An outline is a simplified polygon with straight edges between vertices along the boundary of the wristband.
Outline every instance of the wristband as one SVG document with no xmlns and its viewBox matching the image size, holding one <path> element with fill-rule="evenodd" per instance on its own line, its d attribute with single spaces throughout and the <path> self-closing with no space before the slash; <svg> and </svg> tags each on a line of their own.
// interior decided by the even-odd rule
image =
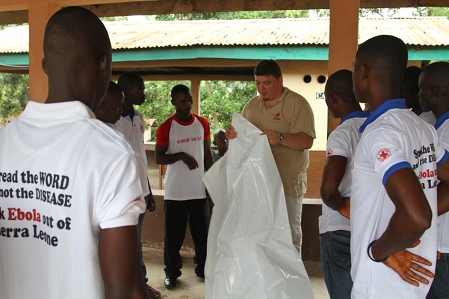
<svg viewBox="0 0 449 299">
<path fill-rule="evenodd" d="M 380 263 L 380 262 L 384 262 L 389 256 L 386 257 L 380 260 L 373 259 L 375 258 L 371 256 L 372 254 L 371 249 L 374 242 L 378 240 L 373 240 L 375 241 L 372 241 L 369 245 L 367 249 L 367 252 L 368 256 L 372 261 Z"/>
</svg>

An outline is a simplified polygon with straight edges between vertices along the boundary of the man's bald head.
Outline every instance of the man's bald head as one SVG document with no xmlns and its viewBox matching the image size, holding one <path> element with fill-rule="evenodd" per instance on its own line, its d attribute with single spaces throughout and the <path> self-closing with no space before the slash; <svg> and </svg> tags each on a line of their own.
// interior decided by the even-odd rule
<svg viewBox="0 0 449 299">
<path fill-rule="evenodd" d="M 78 100 L 82 102 L 95 111 L 105 94 L 111 76 L 111 43 L 106 28 L 96 15 L 86 9 L 79 7 L 66 7 L 55 13 L 48 22 L 45 30 L 44 41 L 44 54 L 43 67 L 48 76 L 49 86 L 49 92 L 47 103 Z"/>
<path fill-rule="evenodd" d="M 379 35 L 364 42 L 359 48 L 356 55 L 356 63 L 361 63 L 367 65 L 371 71 L 375 74 L 379 81 L 390 86 L 392 84 L 399 85 L 402 80 L 407 65 L 408 53 L 406 46 L 402 40 L 396 37 L 388 35 Z"/>
</svg>

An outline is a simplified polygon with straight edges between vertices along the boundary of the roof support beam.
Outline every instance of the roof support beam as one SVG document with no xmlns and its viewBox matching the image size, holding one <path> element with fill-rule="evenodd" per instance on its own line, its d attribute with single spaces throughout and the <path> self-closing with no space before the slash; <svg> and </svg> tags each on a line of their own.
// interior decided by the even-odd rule
<svg viewBox="0 0 449 299">
<path fill-rule="evenodd" d="M 30 99 L 39 102 L 45 102 L 48 91 L 47 75 L 42 71 L 41 61 L 44 56 L 43 51 L 43 42 L 45 27 L 48 20 L 60 7 L 52 3 L 45 1 L 38 1 L 40 2 L 30 4 L 29 15 L 30 30 L 29 39 L 29 64 L 30 86 Z"/>
<path fill-rule="evenodd" d="M 330 0 L 330 21 L 329 44 L 328 76 L 341 69 L 347 69 L 352 70 L 352 65 L 358 45 L 358 36 L 359 8 L 360 0 Z M 338 126 L 339 120 L 333 117 L 331 113 L 328 113 L 328 135 Z"/>
</svg>

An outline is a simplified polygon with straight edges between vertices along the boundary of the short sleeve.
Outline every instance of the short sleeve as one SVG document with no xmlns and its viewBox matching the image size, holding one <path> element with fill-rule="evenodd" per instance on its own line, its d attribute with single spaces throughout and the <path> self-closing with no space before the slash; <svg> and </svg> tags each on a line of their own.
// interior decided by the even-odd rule
<svg viewBox="0 0 449 299">
<path fill-rule="evenodd" d="M 99 186 L 97 193 L 97 209 L 99 209 L 99 224 L 102 229 L 133 225 L 137 225 L 139 215 L 145 211 L 145 203 L 142 197 L 142 189 L 138 173 L 137 163 L 133 154 L 128 153 L 117 159 L 112 160 L 108 167 L 101 172 L 103 176 L 97 180 L 104 183 Z"/>
<path fill-rule="evenodd" d="M 329 158 L 331 156 L 340 156 L 348 160 L 351 158 L 351 153 L 349 145 L 352 143 L 348 135 L 342 130 L 337 127 L 329 136 L 327 143 L 326 152 L 326 158 Z"/>
<path fill-rule="evenodd" d="M 297 111 L 293 111 L 290 122 L 290 132 L 295 133 L 303 132 L 313 138 L 316 138 L 314 123 L 314 115 L 312 109 L 310 105 L 306 99 L 299 95 L 298 99 L 299 103 L 293 108 Z"/>
<path fill-rule="evenodd" d="M 197 117 L 198 119 L 202 125 L 204 129 L 204 140 L 209 140 L 211 139 L 210 132 L 210 127 L 209 123 L 206 118 L 198 116 Z"/>
<path fill-rule="evenodd" d="M 394 131 L 392 129 L 384 128 L 381 130 L 374 130 L 364 137 L 367 141 L 362 144 L 364 153 L 367 153 L 367 158 L 371 166 L 373 166 L 375 172 L 384 185 L 385 185 L 390 175 L 396 171 L 405 168 L 412 168 L 407 159 L 407 156 L 403 149 L 405 144 L 407 144 L 406 139 L 402 132 Z"/>
<path fill-rule="evenodd" d="M 169 144 L 169 135 L 171 124 L 173 118 L 171 117 L 168 119 L 159 126 L 156 132 L 156 145 L 159 146 L 168 146 Z"/>
</svg>

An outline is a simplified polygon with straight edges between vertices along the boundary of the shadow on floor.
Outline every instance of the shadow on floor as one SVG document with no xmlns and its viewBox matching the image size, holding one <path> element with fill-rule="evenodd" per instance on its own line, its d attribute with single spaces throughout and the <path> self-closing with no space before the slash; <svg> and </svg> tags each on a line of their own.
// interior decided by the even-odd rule
<svg viewBox="0 0 449 299">
<path fill-rule="evenodd" d="M 160 291 L 163 295 L 164 299 L 204 299 L 204 279 L 197 278 L 194 272 L 195 266 L 193 259 L 194 253 L 190 251 L 182 251 L 181 254 L 183 263 L 182 276 L 178 279 L 176 288 L 172 290 L 166 290 L 163 281 L 165 277 L 163 258 L 163 250 L 144 247 L 143 252 L 144 260 L 147 267 L 147 276 L 149 280 L 148 284 Z M 304 264 L 310 279 L 315 299 L 329 299 L 329 298 L 322 274 L 321 265 L 319 262 L 307 261 Z"/>
</svg>

